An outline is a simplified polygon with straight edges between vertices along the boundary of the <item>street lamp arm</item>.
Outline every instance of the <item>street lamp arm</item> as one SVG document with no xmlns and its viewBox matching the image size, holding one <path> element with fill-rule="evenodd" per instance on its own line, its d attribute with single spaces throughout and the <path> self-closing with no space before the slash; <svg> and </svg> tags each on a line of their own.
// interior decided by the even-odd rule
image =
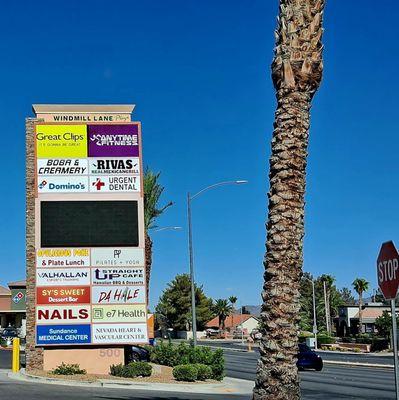
<svg viewBox="0 0 399 400">
<path fill-rule="evenodd" d="M 195 194 L 190 197 L 190 200 L 192 200 L 197 197 L 201 194 L 213 188 L 220 186 L 228 185 L 233 184 L 243 184 L 249 182 L 245 180 L 238 180 L 236 181 L 225 181 L 214 184 L 211 185 L 204 188 Z"/>
</svg>

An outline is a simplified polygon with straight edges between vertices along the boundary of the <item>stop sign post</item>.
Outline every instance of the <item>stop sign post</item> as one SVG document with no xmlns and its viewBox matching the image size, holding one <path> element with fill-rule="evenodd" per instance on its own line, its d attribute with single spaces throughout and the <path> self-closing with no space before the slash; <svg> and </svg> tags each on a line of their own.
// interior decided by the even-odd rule
<svg viewBox="0 0 399 400">
<path fill-rule="evenodd" d="M 397 400 L 399 400 L 398 362 L 397 339 L 396 309 L 395 302 L 399 285 L 399 254 L 393 242 L 389 241 L 382 244 L 377 260 L 377 273 L 378 285 L 386 300 L 391 300 L 391 307 L 392 323 L 394 355 L 396 397 Z"/>
</svg>

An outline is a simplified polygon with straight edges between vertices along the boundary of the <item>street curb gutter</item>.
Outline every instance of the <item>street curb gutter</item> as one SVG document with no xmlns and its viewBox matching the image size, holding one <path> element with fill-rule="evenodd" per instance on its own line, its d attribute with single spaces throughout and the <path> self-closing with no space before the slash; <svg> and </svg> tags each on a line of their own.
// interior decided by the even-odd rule
<svg viewBox="0 0 399 400">
<path fill-rule="evenodd" d="M 387 364 L 381 364 L 367 363 L 351 362 L 343 361 L 323 360 L 323 364 L 345 365 L 350 366 L 357 367 L 355 366 L 367 367 L 380 368 L 393 369 L 394 367 L 393 365 Z"/>
<path fill-rule="evenodd" d="M 8 372 L 7 376 L 12 379 L 20 381 L 41 383 L 45 384 L 71 386 L 98 388 L 115 388 L 135 390 L 155 391 L 174 392 L 180 392 L 202 394 L 234 394 L 247 395 L 252 393 L 254 382 L 241 379 L 225 377 L 222 383 L 213 383 L 209 384 L 205 383 L 197 384 L 170 384 L 143 382 L 130 382 L 115 380 L 99 379 L 98 381 L 90 382 L 69 381 L 55 378 L 43 377 L 27 374 L 23 369 L 17 373 Z"/>
<path fill-rule="evenodd" d="M 394 367 L 393 365 L 387 364 L 367 363 L 357 362 L 343 361 L 327 360 L 323 359 L 323 363 L 326 364 L 344 365 L 348 366 L 352 366 L 357 367 L 355 366 L 367 367 L 380 368 L 393 369 Z M 224 351 L 230 351 L 235 352 L 248 353 L 248 351 L 243 349 L 226 348 L 215 346 L 205 346 L 214 349 L 221 349 Z"/>
</svg>

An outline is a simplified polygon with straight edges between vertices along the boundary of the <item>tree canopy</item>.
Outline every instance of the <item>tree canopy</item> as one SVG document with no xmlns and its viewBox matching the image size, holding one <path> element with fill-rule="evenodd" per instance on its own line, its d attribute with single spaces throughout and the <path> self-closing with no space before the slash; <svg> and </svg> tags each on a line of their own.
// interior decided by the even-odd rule
<svg viewBox="0 0 399 400">
<path fill-rule="evenodd" d="M 191 326 L 191 281 L 188 274 L 182 274 L 176 276 L 167 286 L 163 292 L 156 307 L 155 312 L 158 325 L 162 328 L 172 328 L 176 330 L 188 330 Z M 213 301 L 205 295 L 202 286 L 195 285 L 195 297 L 196 307 L 197 329 L 203 330 L 206 323 L 214 317 L 213 306 Z"/>
</svg>

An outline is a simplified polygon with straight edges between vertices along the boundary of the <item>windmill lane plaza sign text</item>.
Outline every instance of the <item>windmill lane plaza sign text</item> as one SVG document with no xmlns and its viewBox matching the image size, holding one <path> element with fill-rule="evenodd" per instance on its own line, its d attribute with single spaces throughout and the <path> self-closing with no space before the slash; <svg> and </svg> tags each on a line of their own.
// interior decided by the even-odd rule
<svg viewBox="0 0 399 400">
<path fill-rule="evenodd" d="M 94 244 L 78 247 L 36 248 L 36 344 L 42 346 L 60 345 L 119 344 L 148 343 L 144 242 L 137 247 L 90 247 Z M 143 202 L 141 182 L 142 163 L 140 145 L 140 123 L 129 123 L 130 117 L 126 120 L 126 115 L 76 114 L 55 113 L 39 116 L 55 123 L 39 123 L 35 126 L 36 166 L 37 210 L 41 210 L 41 200 L 58 202 L 100 200 L 125 201 L 131 192 L 134 201 Z M 138 219 L 140 231 L 144 233 L 143 216 Z M 38 237 L 35 243 L 40 243 L 41 227 L 36 226 Z M 93 221 L 95 231 L 104 227 Z M 76 229 L 79 233 L 79 219 L 71 215 L 76 221 Z M 41 222 L 40 213 L 35 219 L 37 224 Z M 139 207 L 139 213 L 143 213 L 143 207 Z"/>
<path fill-rule="evenodd" d="M 393 242 L 389 241 L 382 244 L 377 260 L 377 277 L 379 286 L 384 296 L 387 300 L 396 298 L 399 285 L 399 255 L 397 250 Z"/>
</svg>

